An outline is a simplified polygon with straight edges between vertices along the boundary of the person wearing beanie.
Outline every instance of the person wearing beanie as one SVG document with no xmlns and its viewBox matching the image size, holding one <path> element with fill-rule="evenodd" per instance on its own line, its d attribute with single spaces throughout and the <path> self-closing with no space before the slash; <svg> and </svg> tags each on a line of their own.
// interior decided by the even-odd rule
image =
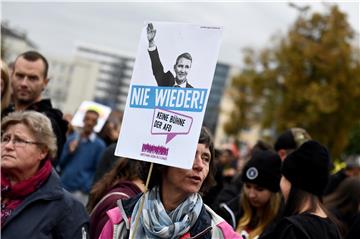
<svg viewBox="0 0 360 239">
<path fill-rule="evenodd" d="M 275 143 L 274 146 L 275 151 L 279 154 L 281 160 L 284 160 L 286 157 L 288 155 L 298 148 L 305 142 L 311 139 L 311 137 L 307 131 L 305 129 L 301 128 L 291 128 L 280 134 Z"/>
<path fill-rule="evenodd" d="M 289 239 L 302 238 L 300 239 L 314 238 L 341 239 L 341 237 L 337 226 L 332 219 L 332 215 L 328 212 L 322 204 L 322 196 L 325 188 L 328 182 L 330 163 L 330 156 L 328 150 L 318 142 L 313 140 L 309 140 L 301 145 L 297 150 L 287 156 L 284 161 L 281 168 L 282 178 L 281 176 L 280 187 L 285 200 L 285 205 L 284 216 L 279 222 L 271 233 L 266 237 L 261 237 L 261 239 L 268 238 Z"/>
<path fill-rule="evenodd" d="M 277 219 L 282 206 L 281 194 L 279 185 L 281 176 L 281 159 L 275 152 L 268 150 L 257 150 L 252 153 L 251 158 L 244 167 L 241 176 L 243 183 L 242 190 L 238 196 L 226 203 L 220 204 L 218 214 L 226 220 L 237 232 L 241 234 L 243 238 L 248 239 L 258 238 L 260 234 L 264 232 L 268 228 L 270 224 L 274 223 Z"/>
</svg>

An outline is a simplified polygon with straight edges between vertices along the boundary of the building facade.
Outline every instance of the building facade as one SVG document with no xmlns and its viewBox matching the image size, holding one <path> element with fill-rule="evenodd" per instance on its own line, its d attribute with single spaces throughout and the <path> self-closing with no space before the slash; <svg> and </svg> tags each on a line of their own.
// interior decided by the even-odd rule
<svg viewBox="0 0 360 239">
<path fill-rule="evenodd" d="M 10 26 L 8 22 L 4 21 L 5 22 L 1 22 L 1 56 L 4 61 L 8 64 L 13 63 L 16 58 L 19 55 L 24 52 L 29 50 L 33 50 L 37 49 L 37 47 L 34 42 L 29 39 L 26 32 L 27 31 L 16 29 Z"/>
<path fill-rule="evenodd" d="M 218 62 L 215 71 L 211 89 L 206 109 L 203 124 L 207 126 L 211 131 L 213 133 L 215 133 L 217 127 L 219 114 L 221 109 L 221 99 L 223 98 L 224 90 L 229 81 L 230 65 Z"/>
<path fill-rule="evenodd" d="M 96 63 L 81 59 L 68 59 L 52 57 L 49 57 L 49 82 L 44 95 L 47 97 L 51 98 L 54 107 L 61 109 L 65 113 L 74 114 L 82 102 L 86 100 L 93 100 L 93 96 L 95 95 L 95 86 L 100 66 Z"/>
<path fill-rule="evenodd" d="M 122 111 L 125 109 L 126 101 L 132 74 L 135 58 L 127 54 L 121 53 L 115 50 L 102 47 L 94 46 L 89 44 L 81 43 L 76 46 L 75 60 L 86 60 L 99 64 L 99 70 L 94 88 L 94 92 L 92 100 L 118 110 Z"/>
</svg>

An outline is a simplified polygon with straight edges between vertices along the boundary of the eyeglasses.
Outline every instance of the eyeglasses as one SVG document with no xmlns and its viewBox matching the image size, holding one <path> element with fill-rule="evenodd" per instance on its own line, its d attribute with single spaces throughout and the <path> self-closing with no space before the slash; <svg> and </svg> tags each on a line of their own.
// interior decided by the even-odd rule
<svg viewBox="0 0 360 239">
<path fill-rule="evenodd" d="M 11 136 L 9 135 L 3 135 L 1 138 L 1 145 L 2 147 L 6 145 L 10 142 L 12 142 L 13 146 L 19 148 L 24 147 L 29 144 L 40 145 L 41 145 L 41 143 L 33 141 L 28 141 L 17 137 L 11 138 Z"/>
</svg>

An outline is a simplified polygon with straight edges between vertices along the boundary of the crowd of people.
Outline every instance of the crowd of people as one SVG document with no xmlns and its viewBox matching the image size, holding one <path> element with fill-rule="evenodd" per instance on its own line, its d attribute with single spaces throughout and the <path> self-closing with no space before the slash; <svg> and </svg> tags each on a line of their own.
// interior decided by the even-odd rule
<svg viewBox="0 0 360 239">
<path fill-rule="evenodd" d="M 70 121 L 71 117 L 54 108 L 50 99 L 45 99 L 42 94 L 49 81 L 48 74 L 49 66 L 45 57 L 36 51 L 28 51 L 18 56 L 10 68 L 1 60 L 1 238 L 99 238 L 103 239 L 118 238 L 200 238 L 204 239 L 213 238 L 236 239 L 307 238 L 352 239 L 360 237 L 360 155 L 350 155 L 346 160 L 346 167 L 331 176 L 330 171 L 332 162 L 328 149 L 302 128 L 290 128 L 278 136 L 273 146 L 259 140 L 246 154 L 242 155 L 230 148 L 215 149 L 213 136 L 206 127 L 202 127 L 197 145 L 192 168 L 184 169 L 138 161 L 133 159 L 114 156 L 120 122 L 110 119 L 99 134 L 94 131 L 100 114 L 96 110 L 90 109 L 86 111 L 81 128 L 72 127 Z"/>
</svg>

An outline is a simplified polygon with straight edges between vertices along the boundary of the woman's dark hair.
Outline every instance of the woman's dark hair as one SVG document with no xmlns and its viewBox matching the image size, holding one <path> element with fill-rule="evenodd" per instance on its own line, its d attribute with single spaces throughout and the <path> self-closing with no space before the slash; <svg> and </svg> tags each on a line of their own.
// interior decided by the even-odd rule
<svg viewBox="0 0 360 239">
<path fill-rule="evenodd" d="M 356 177 L 349 177 L 344 180 L 338 187 L 335 192 L 329 195 L 324 198 L 324 204 L 328 210 L 334 213 L 337 218 L 342 221 L 343 227 L 345 231 L 349 230 L 350 223 L 355 217 L 359 213 L 360 197 L 360 178 Z"/>
<path fill-rule="evenodd" d="M 207 192 L 210 188 L 216 184 L 215 178 L 215 166 L 214 162 L 215 156 L 215 150 L 214 146 L 213 137 L 208 128 L 204 127 L 202 127 L 198 143 L 200 144 L 204 144 L 208 147 L 211 154 L 211 159 L 209 167 L 209 172 L 202 185 L 200 192 L 203 193 Z"/>
<path fill-rule="evenodd" d="M 90 193 L 88 202 L 87 207 L 88 212 L 91 212 L 96 205 L 106 194 L 114 185 L 121 181 L 125 181 L 126 180 L 131 181 L 135 179 L 139 178 L 139 165 L 138 161 L 126 158 L 119 158 L 114 164 L 111 170 L 102 177 L 92 188 Z"/>
<path fill-rule="evenodd" d="M 308 197 L 310 199 L 310 203 L 309 208 L 304 212 L 307 213 L 312 213 L 316 211 L 317 207 L 318 204 L 322 210 L 323 210 L 330 220 L 331 221 L 336 225 L 339 232 L 343 233 L 343 228 L 341 224 L 337 218 L 324 206 L 322 202 L 322 198 L 310 193 L 303 190 L 297 188 L 292 185 L 286 203 L 284 211 L 283 216 L 287 217 L 292 215 L 299 214 L 302 206 Z"/>
<path fill-rule="evenodd" d="M 214 175 L 215 173 L 215 168 L 214 164 L 215 152 L 213 140 L 213 137 L 208 128 L 202 126 L 198 144 L 205 144 L 209 149 L 211 154 L 211 158 L 209 168 L 209 172 L 202 185 L 199 192 L 203 193 L 207 192 L 215 183 Z M 165 170 L 169 167 L 167 166 L 156 164 L 154 164 L 153 169 L 149 183 L 148 188 L 149 190 L 155 186 L 160 186 L 162 182 L 162 178 L 164 170 Z M 142 162 L 140 168 L 140 178 L 145 182 L 146 182 L 150 166 L 150 163 L 146 162 Z"/>
<path fill-rule="evenodd" d="M 317 196 L 303 190 L 297 188 L 292 185 L 290 190 L 284 211 L 284 216 L 289 216 L 300 213 L 301 208 L 304 204 L 305 200 L 310 197 L 310 204 L 309 209 L 306 211 L 310 213 L 316 211 L 317 203 L 321 201 L 319 199 Z"/>
</svg>

